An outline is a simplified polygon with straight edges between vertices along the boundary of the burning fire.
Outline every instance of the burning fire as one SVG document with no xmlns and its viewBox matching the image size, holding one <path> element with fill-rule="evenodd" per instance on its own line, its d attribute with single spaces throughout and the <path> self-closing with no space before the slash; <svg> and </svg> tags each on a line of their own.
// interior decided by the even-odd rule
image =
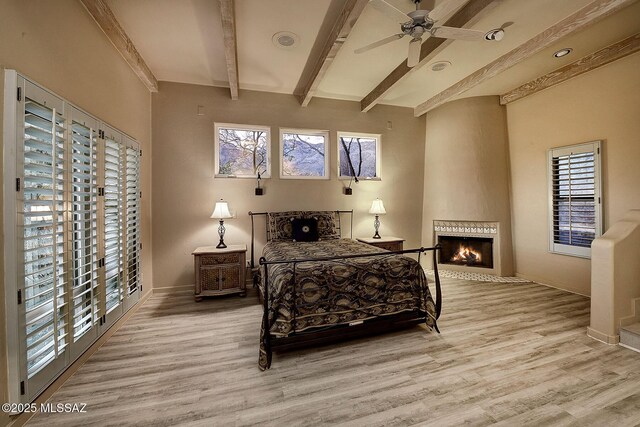
<svg viewBox="0 0 640 427">
<path fill-rule="evenodd" d="M 469 247 L 460 244 L 457 252 L 456 252 L 451 259 L 451 261 L 456 262 L 463 262 L 469 264 L 475 264 L 481 262 L 481 254 Z"/>
</svg>

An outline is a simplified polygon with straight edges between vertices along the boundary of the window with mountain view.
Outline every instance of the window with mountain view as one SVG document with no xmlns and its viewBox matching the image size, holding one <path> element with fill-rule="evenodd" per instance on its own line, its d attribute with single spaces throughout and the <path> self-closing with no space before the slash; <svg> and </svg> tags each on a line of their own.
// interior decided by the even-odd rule
<svg viewBox="0 0 640 427">
<path fill-rule="evenodd" d="M 338 132 L 339 178 L 349 178 L 356 177 L 362 179 L 380 179 L 380 174 L 379 152 L 380 146 L 380 135 L 368 134 L 361 134 Z"/>
<path fill-rule="evenodd" d="M 324 131 L 312 131 L 302 130 L 282 129 L 280 132 L 280 146 L 281 160 L 280 178 L 303 179 L 325 179 L 329 178 L 328 158 L 328 143 L 329 139 L 328 132 Z"/>
<path fill-rule="evenodd" d="M 226 124 L 215 124 L 215 131 L 216 153 L 215 172 L 216 176 L 231 177 L 257 177 L 258 173 L 262 178 L 270 176 L 270 161 L 269 157 L 270 147 L 270 128 L 261 126 Z"/>
</svg>

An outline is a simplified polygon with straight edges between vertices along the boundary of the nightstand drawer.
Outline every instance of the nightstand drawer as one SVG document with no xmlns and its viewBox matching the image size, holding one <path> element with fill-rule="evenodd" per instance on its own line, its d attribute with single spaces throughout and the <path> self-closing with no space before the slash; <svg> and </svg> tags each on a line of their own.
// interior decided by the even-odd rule
<svg viewBox="0 0 640 427">
<path fill-rule="evenodd" d="M 201 255 L 200 258 L 201 265 L 205 266 L 206 265 L 231 264 L 235 264 L 239 263 L 240 259 L 240 253 L 230 253 L 226 254 L 206 255 Z"/>
<path fill-rule="evenodd" d="M 380 242 L 382 243 L 374 244 L 374 246 L 391 251 L 399 251 L 403 250 L 403 242 Z"/>
</svg>

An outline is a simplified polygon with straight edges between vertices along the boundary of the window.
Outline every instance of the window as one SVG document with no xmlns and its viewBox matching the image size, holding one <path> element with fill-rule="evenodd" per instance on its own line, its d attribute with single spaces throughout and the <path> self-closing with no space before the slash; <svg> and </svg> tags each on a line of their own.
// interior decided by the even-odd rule
<svg viewBox="0 0 640 427">
<path fill-rule="evenodd" d="M 250 177 L 255 178 L 259 173 L 262 178 L 270 176 L 270 128 L 262 126 L 227 124 L 216 123 L 215 128 L 215 140 L 217 161 L 215 163 L 215 175 L 222 177 Z"/>
<path fill-rule="evenodd" d="M 8 329 L 8 400 L 12 402 L 30 402 L 82 354 L 129 308 L 138 301 L 141 289 L 140 276 L 139 150 L 136 142 L 13 71 L 5 70 L 4 149 L 3 170 L 4 182 L 12 184 L 10 193 L 5 186 L 4 217 L 5 290 L 6 312 L 3 322 L 16 327 Z"/>
<path fill-rule="evenodd" d="M 296 130 L 290 129 L 280 129 L 280 152 L 281 156 L 280 167 L 280 178 L 309 179 L 329 179 L 328 156 L 328 143 L 329 139 L 328 132 L 324 131 Z"/>
<path fill-rule="evenodd" d="M 549 184 L 549 194 L 550 252 L 585 257 L 590 257 L 591 249 L 591 242 L 602 233 L 602 215 L 600 173 L 600 141 L 596 141 L 577 145 L 552 149 L 548 151 Z"/>
<path fill-rule="evenodd" d="M 349 178 L 356 177 L 362 179 L 380 179 L 380 135 L 374 134 L 359 134 L 342 132 L 338 132 L 338 156 L 339 178 Z"/>
</svg>

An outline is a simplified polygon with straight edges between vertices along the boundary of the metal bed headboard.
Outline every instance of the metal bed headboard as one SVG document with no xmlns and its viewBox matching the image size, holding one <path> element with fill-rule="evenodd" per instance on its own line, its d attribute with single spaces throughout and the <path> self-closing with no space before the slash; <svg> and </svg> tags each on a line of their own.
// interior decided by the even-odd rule
<svg viewBox="0 0 640 427">
<path fill-rule="evenodd" d="M 277 213 L 275 212 L 253 212 L 249 211 L 248 213 L 251 218 L 251 260 L 250 264 L 252 269 L 255 268 L 254 254 L 255 250 L 255 235 L 254 216 L 263 216 L 266 218 L 269 213 Z M 337 214 L 337 229 L 340 236 L 342 236 L 341 215 L 344 214 L 349 214 L 350 218 L 350 226 L 349 230 L 350 234 L 350 238 L 353 238 L 353 210 L 337 210 L 333 211 L 323 211 L 326 212 L 333 212 Z M 271 239 L 268 220 L 265 219 L 265 229 L 267 241 L 268 243 Z M 300 211 L 303 212 L 320 212 L 318 211 Z"/>
</svg>

